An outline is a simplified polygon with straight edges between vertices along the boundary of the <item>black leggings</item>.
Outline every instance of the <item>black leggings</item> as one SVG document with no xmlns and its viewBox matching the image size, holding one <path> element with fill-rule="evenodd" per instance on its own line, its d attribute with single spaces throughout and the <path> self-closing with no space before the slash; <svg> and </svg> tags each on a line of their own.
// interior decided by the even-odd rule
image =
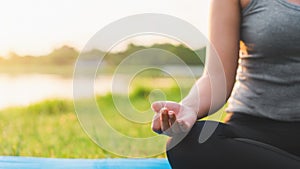
<svg viewBox="0 0 300 169">
<path fill-rule="evenodd" d="M 219 169 L 217 168 L 240 169 L 250 168 L 257 169 L 300 169 L 300 122 L 281 122 L 247 115 L 240 113 L 235 113 L 227 124 L 220 123 L 214 133 L 207 141 L 202 144 L 198 142 L 198 138 L 205 121 L 197 121 L 196 123 L 187 136 L 179 143 L 174 146 L 175 138 L 170 139 L 167 146 L 172 148 L 167 151 L 168 159 L 173 169 L 185 169 L 189 168 L 194 169 L 200 168 L 207 169 Z M 209 123 L 219 123 L 212 121 L 206 121 Z"/>
</svg>

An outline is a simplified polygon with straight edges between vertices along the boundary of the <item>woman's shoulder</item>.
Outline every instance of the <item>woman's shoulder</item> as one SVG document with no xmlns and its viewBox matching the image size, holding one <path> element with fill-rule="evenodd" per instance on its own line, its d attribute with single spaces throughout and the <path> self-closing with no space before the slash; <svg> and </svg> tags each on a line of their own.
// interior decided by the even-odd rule
<svg viewBox="0 0 300 169">
<path fill-rule="evenodd" d="M 246 8 L 250 3 L 250 2 L 254 0 L 239 0 L 240 5 L 242 10 Z"/>
<path fill-rule="evenodd" d="M 226 5 L 226 6 L 235 5 L 240 7 L 241 9 L 242 10 L 248 7 L 248 5 L 252 2 L 250 1 L 255 1 L 253 0 L 211 0 L 213 1 L 217 1 L 217 4 Z"/>
</svg>

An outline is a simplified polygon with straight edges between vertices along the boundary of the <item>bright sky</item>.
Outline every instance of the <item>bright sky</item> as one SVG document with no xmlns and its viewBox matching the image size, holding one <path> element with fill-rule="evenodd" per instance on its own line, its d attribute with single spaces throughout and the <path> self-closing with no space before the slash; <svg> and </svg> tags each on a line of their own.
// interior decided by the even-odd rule
<svg viewBox="0 0 300 169">
<path fill-rule="evenodd" d="M 81 49 L 89 39 L 99 30 L 106 25 L 123 17 L 135 14 L 144 13 L 159 13 L 168 14 L 185 20 L 195 26 L 206 35 L 207 31 L 207 25 L 209 6 L 209 0 L 5 0 L 1 0 L 0 5 L 0 56 L 6 56 L 11 50 L 21 55 L 29 54 L 36 55 L 45 54 L 49 52 L 53 49 L 61 46 L 65 44 Z"/>
</svg>

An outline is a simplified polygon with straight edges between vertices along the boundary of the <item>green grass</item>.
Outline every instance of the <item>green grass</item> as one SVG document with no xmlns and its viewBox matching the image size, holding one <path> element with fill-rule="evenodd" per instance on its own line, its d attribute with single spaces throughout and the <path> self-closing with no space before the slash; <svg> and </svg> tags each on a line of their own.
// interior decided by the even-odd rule
<svg viewBox="0 0 300 169">
<path fill-rule="evenodd" d="M 90 141 L 82 130 L 78 122 L 70 101 L 57 101 L 45 101 L 28 107 L 12 108 L 1 111 L 0 116 L 1 121 L 0 126 L 1 130 L 0 145 L 0 155 L 25 156 L 59 157 L 71 157 L 69 158 L 82 157 L 89 158 L 104 157 L 105 155 L 94 143 Z M 60 105 L 59 109 L 57 105 Z"/>
<path fill-rule="evenodd" d="M 91 140 L 83 130 L 80 125 L 74 110 L 73 102 L 70 100 L 47 100 L 24 107 L 16 107 L 5 109 L 0 111 L 0 155 L 19 156 L 34 156 L 45 157 L 68 158 L 94 158 L 121 157 L 101 148 Z M 157 135 L 150 130 L 150 123 L 144 124 L 134 123 L 123 118 L 115 107 L 111 94 L 97 97 L 98 106 L 107 122 L 116 130 L 128 136 L 141 138 L 154 136 Z M 146 81 L 140 80 L 132 83 L 138 87 L 132 89 L 129 99 L 132 105 L 122 105 L 122 110 L 126 111 L 128 108 L 133 107 L 139 112 L 149 110 L 151 100 L 150 98 L 152 89 L 159 87 L 165 94 L 167 100 L 179 101 L 188 91 L 188 85 L 183 89 L 181 93 L 177 86 L 170 82 L 170 87 L 160 85 L 159 81 L 155 82 L 156 86 L 152 84 L 144 85 Z M 126 145 L 125 150 L 123 145 L 123 151 L 130 151 L 136 156 L 143 156 L 147 155 L 147 151 L 154 149 L 153 145 Z M 122 145 L 117 139 L 111 144 L 115 144 L 117 148 Z M 156 157 L 165 157 L 164 153 L 153 156 Z M 119 95 L 118 98 L 127 100 L 129 98 Z M 159 92 L 153 95 L 159 99 Z M 107 142 L 112 140 L 103 140 Z M 103 133 L 108 135 L 111 133 Z"/>
</svg>

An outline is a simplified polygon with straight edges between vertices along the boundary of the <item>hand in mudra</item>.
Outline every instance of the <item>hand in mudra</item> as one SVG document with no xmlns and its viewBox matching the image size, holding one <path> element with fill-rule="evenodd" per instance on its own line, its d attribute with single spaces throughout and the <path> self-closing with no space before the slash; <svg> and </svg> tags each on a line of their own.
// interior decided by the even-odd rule
<svg viewBox="0 0 300 169">
<path fill-rule="evenodd" d="M 153 118 L 152 125 L 152 130 L 157 133 L 161 134 L 162 133 L 169 136 L 174 136 L 179 134 L 188 132 L 192 127 L 196 121 L 197 119 L 197 113 L 191 108 L 175 102 L 165 101 L 163 101 L 153 102 L 152 107 L 153 111 L 155 111 L 155 114 Z"/>
</svg>

